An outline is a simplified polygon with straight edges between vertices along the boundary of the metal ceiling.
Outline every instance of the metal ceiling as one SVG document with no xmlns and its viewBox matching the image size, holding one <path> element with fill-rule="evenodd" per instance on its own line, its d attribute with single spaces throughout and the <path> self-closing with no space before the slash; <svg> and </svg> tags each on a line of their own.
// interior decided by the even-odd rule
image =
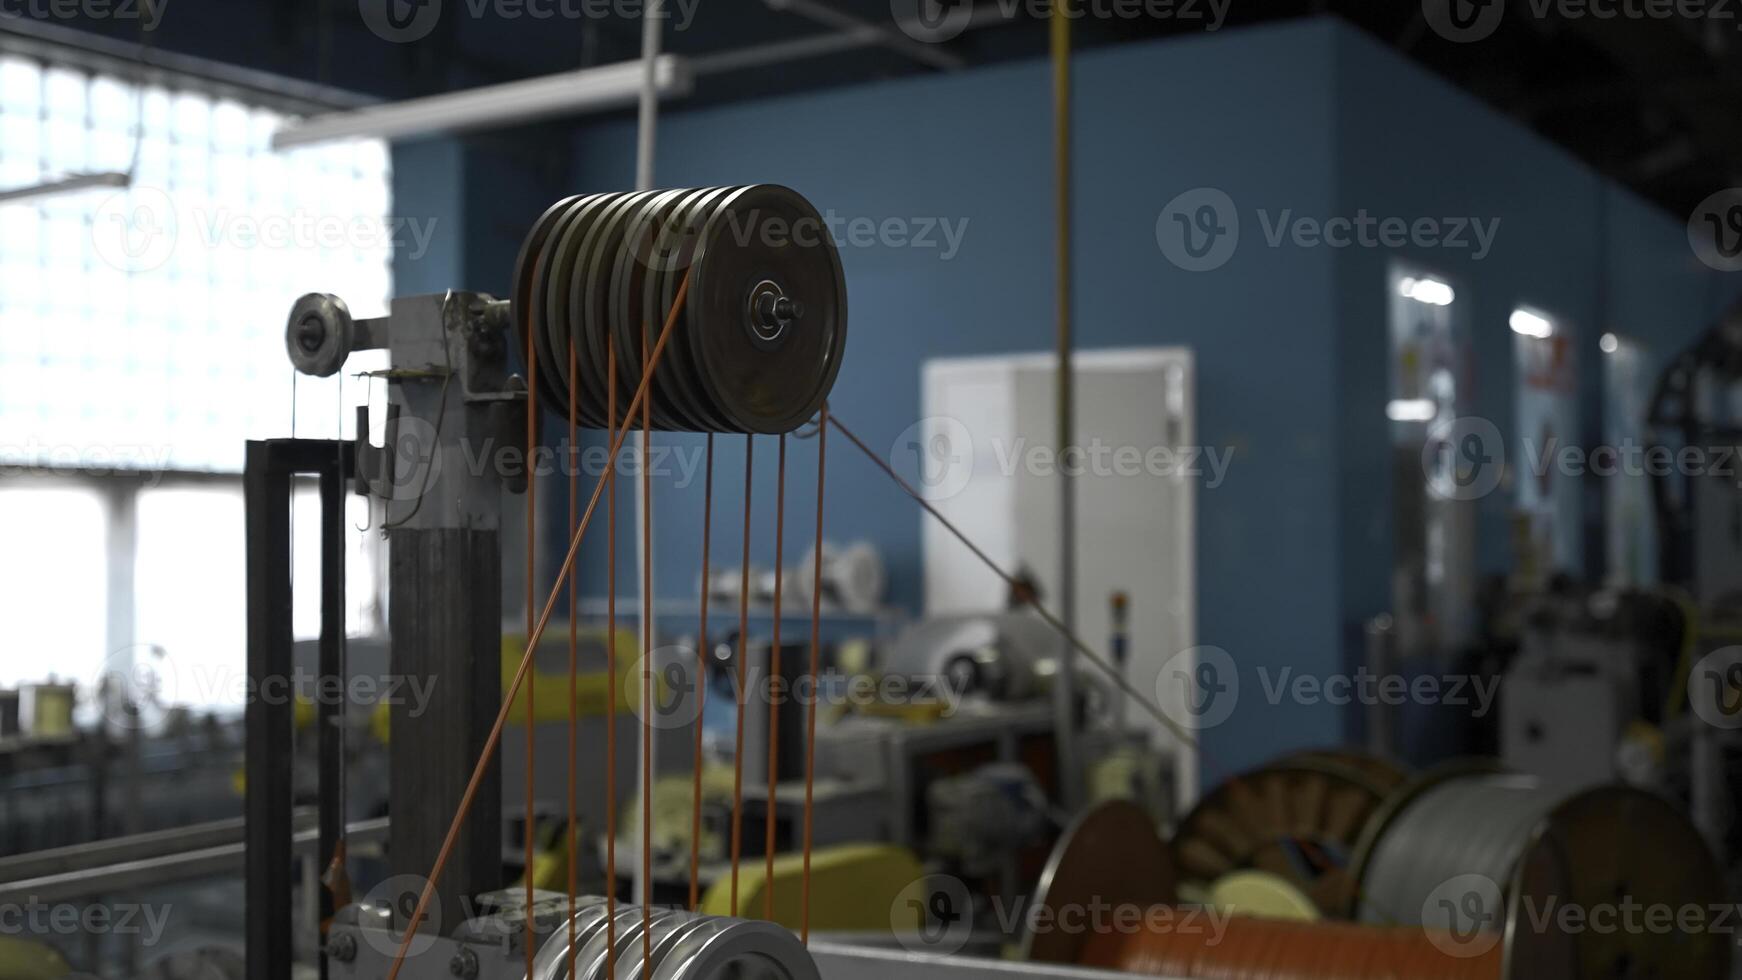
<svg viewBox="0 0 1742 980">
<path fill-rule="evenodd" d="M 1328 13 L 1353 25 L 1676 214 L 1685 214 L 1710 193 L 1742 182 L 1742 51 L 1737 50 L 1742 4 L 1707 3 L 1705 17 L 1597 17 L 1597 9 L 1655 9 L 1633 0 L 1356 0 L 1216 0 L 1224 29 Z M 638 0 L 231 0 L 223 3 L 181 0 L 165 14 L 152 42 L 158 47 L 390 98 L 420 95 L 635 57 L 639 50 Z M 666 49 L 713 62 L 716 69 L 687 105 L 724 102 L 1043 55 L 1046 0 L 976 0 L 972 27 L 942 43 L 917 45 L 894 27 L 896 16 L 932 2 L 967 15 L 974 0 L 664 0 L 680 4 L 690 20 L 683 29 L 666 31 Z M 1153 0 L 1173 11 L 1168 17 L 1081 17 L 1075 34 L 1082 47 L 1204 32 L 1213 0 Z M 389 44 L 369 31 L 362 10 L 387 2 L 409 11 L 445 3 L 430 32 L 413 43 Z M 1484 22 L 1479 43 L 1461 43 L 1435 27 L 1448 5 Z M 602 14 L 539 19 L 529 11 L 558 6 Z M 77 25 L 126 38 L 126 24 Z M 1076 0 L 1110 5 L 1134 0 Z"/>
</svg>

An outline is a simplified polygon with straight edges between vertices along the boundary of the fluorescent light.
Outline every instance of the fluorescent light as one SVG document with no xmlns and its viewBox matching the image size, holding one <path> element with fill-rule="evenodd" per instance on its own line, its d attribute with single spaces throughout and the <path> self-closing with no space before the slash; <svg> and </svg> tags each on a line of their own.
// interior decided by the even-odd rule
<svg viewBox="0 0 1742 980">
<path fill-rule="evenodd" d="M 1600 337 L 1599 346 L 1601 351 L 1607 354 L 1612 354 L 1618 352 L 1620 345 L 1619 338 L 1612 332 L 1606 332 Z"/>
<path fill-rule="evenodd" d="M 1390 420 L 1400 422 L 1421 422 L 1430 421 L 1437 416 L 1438 410 L 1434 401 L 1425 397 L 1415 399 L 1398 399 L 1390 401 L 1387 406 L 1387 415 Z"/>
<path fill-rule="evenodd" d="M 1441 281 L 1430 278 L 1404 277 L 1399 284 L 1399 291 L 1402 296 L 1430 305 L 1441 306 L 1449 306 L 1455 299 L 1455 293 L 1451 286 Z"/>
<path fill-rule="evenodd" d="M 131 176 L 124 172 L 100 172 L 92 173 L 74 174 L 22 188 L 0 190 L 0 204 L 14 203 L 35 198 L 100 188 L 124 188 L 131 184 Z"/>
<path fill-rule="evenodd" d="M 281 149 L 340 139 L 367 137 L 395 139 L 506 126 L 544 118 L 620 108 L 635 104 L 645 80 L 642 61 L 636 60 L 313 117 L 289 123 L 273 133 L 272 148 Z M 692 90 L 693 78 L 686 61 L 677 55 L 661 55 L 654 62 L 654 85 L 661 96 L 685 96 Z"/>
<path fill-rule="evenodd" d="M 1552 322 L 1541 316 L 1523 309 L 1515 309 L 1510 318 L 1510 327 L 1514 332 L 1524 336 L 1545 340 L 1553 334 L 1554 328 Z"/>
</svg>

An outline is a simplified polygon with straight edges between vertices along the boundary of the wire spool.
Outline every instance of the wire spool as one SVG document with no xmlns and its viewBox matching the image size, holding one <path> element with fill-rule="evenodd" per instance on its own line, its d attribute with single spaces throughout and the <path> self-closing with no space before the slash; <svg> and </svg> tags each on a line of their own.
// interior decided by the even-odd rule
<svg viewBox="0 0 1742 980">
<path fill-rule="evenodd" d="M 659 430 L 782 434 L 796 429 L 818 411 L 832 387 L 844 351 L 847 321 L 844 276 L 839 256 L 819 214 L 803 197 L 785 186 L 761 185 L 582 195 L 559 200 L 534 223 L 516 261 L 511 299 L 522 351 L 530 347 L 535 358 L 539 404 L 548 410 L 565 413 L 571 383 L 576 390 L 576 423 L 604 427 L 611 352 L 615 355 L 619 392 L 633 391 L 641 383 L 643 350 L 653 346 L 686 275 L 690 278 L 683 312 L 654 371 L 650 389 L 652 425 Z"/>
<path fill-rule="evenodd" d="M 1460 980 L 1499 980 L 1501 968 L 1499 947 L 1468 957 L 1447 952 L 1442 938 L 1415 928 L 1388 928 L 1329 922 L 1312 923 L 1234 916 L 1216 924 L 1182 915 L 1164 918 L 1167 927 L 1124 932 L 1107 930 L 1088 938 L 1079 965 L 1142 975 L 1197 980 Z"/>
<path fill-rule="evenodd" d="M 607 927 L 608 908 L 603 898 L 582 899 L 574 918 L 574 945 L 570 946 L 568 923 L 561 923 L 536 956 L 529 980 L 568 980 L 572 960 L 574 980 L 603 980 L 610 975 L 622 980 L 711 980 L 715 977 L 754 975 L 768 980 L 820 980 L 818 969 L 796 934 L 773 923 L 658 909 L 649 915 L 639 906 L 621 904 L 615 908 L 615 936 Z"/>
<path fill-rule="evenodd" d="M 1325 916 L 1346 917 L 1355 885 L 1345 869 L 1366 822 L 1407 777 L 1401 769 L 1383 759 L 1346 752 L 1310 752 L 1289 756 L 1231 779 L 1207 794 L 1180 824 L 1171 844 L 1174 859 L 1184 879 L 1203 885 L 1242 870 L 1259 870 L 1281 877 L 1307 896 Z"/>
<path fill-rule="evenodd" d="M 1359 884 L 1358 916 L 1361 920 L 1467 932 L 1474 925 L 1503 935 L 1506 980 L 1551 976 L 1579 980 L 1620 977 L 1720 980 L 1728 975 L 1729 947 L 1713 930 L 1603 928 L 1598 914 L 1622 915 L 1624 907 L 1710 910 L 1727 902 L 1718 865 L 1695 828 L 1674 806 L 1653 794 L 1621 785 L 1601 787 L 1566 796 L 1545 788 L 1534 778 L 1464 763 L 1427 774 L 1400 790 L 1366 828 L 1352 869 Z M 1561 913 L 1576 908 L 1581 923 L 1569 929 Z"/>
<path fill-rule="evenodd" d="M 1096 905 L 1142 909 L 1171 904 L 1177 899 L 1177 878 L 1169 850 L 1157 834 L 1154 822 L 1146 812 L 1128 801 L 1108 801 L 1082 813 L 1055 845 L 1040 879 L 1034 905 L 1039 911 L 1026 916 L 1031 927 L 1024 937 L 1023 958 L 1031 961 L 1067 964 L 1079 962 L 1087 936 L 1085 931 L 1060 928 L 1032 928 L 1039 923 L 1063 923 L 1066 909 L 1083 909 Z"/>
</svg>

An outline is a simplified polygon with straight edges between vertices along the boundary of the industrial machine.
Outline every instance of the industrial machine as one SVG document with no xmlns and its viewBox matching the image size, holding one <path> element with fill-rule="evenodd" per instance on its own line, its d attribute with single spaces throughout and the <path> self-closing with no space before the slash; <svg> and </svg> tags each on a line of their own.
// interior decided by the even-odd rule
<svg viewBox="0 0 1742 980">
<path fill-rule="evenodd" d="M 557 203 L 533 226 L 517 263 L 510 299 L 458 292 L 396 300 L 387 318 L 355 321 L 338 297 L 312 293 L 292 310 L 286 344 L 299 371 L 335 374 L 354 350 L 386 347 L 390 359 L 387 446 L 283 441 L 250 445 L 250 674 L 261 677 L 283 668 L 288 639 L 285 507 L 291 475 L 312 472 L 321 479 L 323 521 L 334 521 L 344 483 L 379 500 L 392 556 L 389 577 L 393 673 L 443 680 L 425 712 L 392 712 L 389 877 L 361 900 L 346 905 L 343 828 L 335 795 L 344 784 L 343 753 L 323 726 L 320 854 L 329 864 L 319 923 L 322 974 L 362 977 L 417 975 L 557 976 L 571 956 L 628 958 L 636 928 L 686 975 L 745 958 L 799 980 L 816 972 L 791 933 L 767 924 L 683 917 L 572 897 L 503 889 L 501 768 L 490 764 L 522 684 L 535 667 L 531 654 L 505 679 L 496 656 L 502 614 L 499 500 L 503 492 L 532 490 L 496 457 L 474 466 L 479 446 L 534 446 L 548 411 L 576 427 L 606 428 L 620 447 L 630 429 L 784 435 L 819 412 L 840 364 L 847 326 L 843 278 L 832 244 L 790 234 L 819 218 L 807 202 L 786 188 L 761 186 L 578 196 Z M 283 714 L 251 706 L 249 718 L 248 976 L 289 977 L 293 928 L 283 896 L 291 889 Z M 594 510 L 590 504 L 572 534 L 557 586 L 537 617 L 529 604 L 527 649 L 537 651 Z M 321 674 L 343 676 L 336 623 L 323 632 Z M 328 560 L 320 585 L 324 597 L 342 596 L 342 568 Z M 614 719 L 617 642 L 605 641 L 613 687 L 604 700 Z M 512 348 L 523 351 L 524 377 L 510 371 Z M 652 704 L 643 694 L 641 715 L 652 728 Z M 530 727 L 537 685 L 524 700 Z"/>
<path fill-rule="evenodd" d="M 358 349 L 388 350 L 386 446 L 357 441 L 272 440 L 248 446 L 249 674 L 256 683 L 292 669 L 289 501 L 294 481 L 314 477 L 322 494 L 322 625 L 314 674 L 340 684 L 364 666 L 343 642 L 343 497 L 348 490 L 371 497 L 391 547 L 389 676 L 423 683 L 428 699 L 384 706 L 385 820 L 356 820 L 357 724 L 344 703 L 321 703 L 299 728 L 294 704 L 257 700 L 247 707 L 245 824 L 201 829 L 214 843 L 197 860 L 163 840 L 120 843 L 141 875 L 184 865 L 245 871 L 246 962 L 212 948 L 153 965 L 158 975 L 290 980 L 294 971 L 342 980 L 615 980 L 703 980 L 726 975 L 785 980 L 984 980 L 1014 972 L 1039 980 L 1093 980 L 1112 971 L 1171 978 L 1439 977 L 1474 980 L 1648 976 L 1724 980 L 1730 950 L 1710 935 L 1664 939 L 1527 928 L 1531 903 L 1566 895 L 1588 905 L 1631 895 L 1655 904 L 1721 902 L 1723 881 L 1683 812 L 1657 795 L 1608 780 L 1573 790 L 1485 764 L 1413 777 L 1386 760 L 1330 751 L 1290 756 L 1218 786 L 1163 840 L 1166 800 L 1140 792 L 1072 811 L 1065 783 L 1132 789 L 1173 784 L 1164 759 L 1122 717 L 1133 704 L 1166 724 L 1152 694 L 1132 686 L 1120 654 L 1102 658 L 1003 570 L 1013 609 L 923 621 L 849 673 L 902 681 L 912 696 L 819 712 L 822 603 L 860 609 L 877 590 L 867 562 L 824 553 L 763 583 L 748 562 L 756 437 L 777 441 L 776 551 L 784 540 L 787 435 L 817 419 L 817 541 L 821 541 L 827 433 L 838 432 L 926 505 L 827 405 L 845 347 L 846 303 L 840 260 L 826 238 L 766 233 L 819 220 L 810 204 L 786 187 L 756 186 L 569 197 L 543 214 L 526 239 L 507 300 L 465 291 L 397 300 L 385 318 L 356 320 L 337 296 L 305 295 L 290 314 L 286 345 L 299 371 L 331 375 Z M 554 582 L 529 597 L 524 633 L 504 635 L 501 499 L 540 491 L 509 458 L 541 445 L 553 415 L 572 443 L 582 428 L 604 428 L 611 453 L 653 431 L 706 434 L 711 488 L 716 439 L 744 436 L 746 543 L 734 590 L 703 588 L 696 643 L 657 653 L 650 577 L 624 594 L 644 620 L 634 637 L 618 621 L 614 469 L 585 494 L 577 478 Z M 604 624 L 583 627 L 569 583 L 602 506 L 608 595 Z M 733 705 L 728 770 L 707 768 L 704 687 L 723 673 Z M 18 888 L 88 888 L 79 856 L 63 854 Z M 1105 905 L 1135 926 L 1083 929 L 1072 919 Z M 782 603 L 809 599 L 811 622 L 782 638 Z M 649 487 L 621 481 L 641 498 L 641 548 L 651 553 Z M 752 592 L 772 607 L 766 636 L 747 627 Z M 709 569 L 710 488 L 696 567 Z M 951 953 L 1019 950 L 1021 965 Z M 532 586 L 541 539 L 533 523 L 526 556 Z M 1627 845 L 1649 838 L 1665 860 Z"/>
</svg>

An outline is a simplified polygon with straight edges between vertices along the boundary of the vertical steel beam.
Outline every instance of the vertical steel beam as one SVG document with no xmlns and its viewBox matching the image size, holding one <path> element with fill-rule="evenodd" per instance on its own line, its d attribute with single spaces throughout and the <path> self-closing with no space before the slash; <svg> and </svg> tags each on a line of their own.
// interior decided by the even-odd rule
<svg viewBox="0 0 1742 980">
<path fill-rule="evenodd" d="M 290 980 L 292 959 L 294 699 L 290 683 L 294 673 L 291 514 L 293 478 L 304 473 L 320 477 L 322 509 L 320 678 L 316 689 L 319 710 L 320 867 L 331 861 L 342 828 L 342 745 L 343 679 L 339 655 L 344 631 L 344 486 L 352 451 L 350 442 L 318 440 L 249 441 L 244 476 L 247 539 L 248 697 L 245 720 L 245 927 L 247 974 L 252 980 Z M 329 912 L 331 899 L 323 891 L 319 908 Z M 329 677 L 338 678 L 337 700 Z"/>
<path fill-rule="evenodd" d="M 248 442 L 244 480 L 247 535 L 248 677 L 254 694 L 247 702 L 245 722 L 245 920 L 247 975 L 254 980 L 290 980 L 293 947 L 290 918 L 292 879 L 292 705 L 289 700 L 258 697 L 261 682 L 275 676 L 288 676 L 292 663 L 292 619 L 289 473 L 272 442 Z"/>
</svg>

